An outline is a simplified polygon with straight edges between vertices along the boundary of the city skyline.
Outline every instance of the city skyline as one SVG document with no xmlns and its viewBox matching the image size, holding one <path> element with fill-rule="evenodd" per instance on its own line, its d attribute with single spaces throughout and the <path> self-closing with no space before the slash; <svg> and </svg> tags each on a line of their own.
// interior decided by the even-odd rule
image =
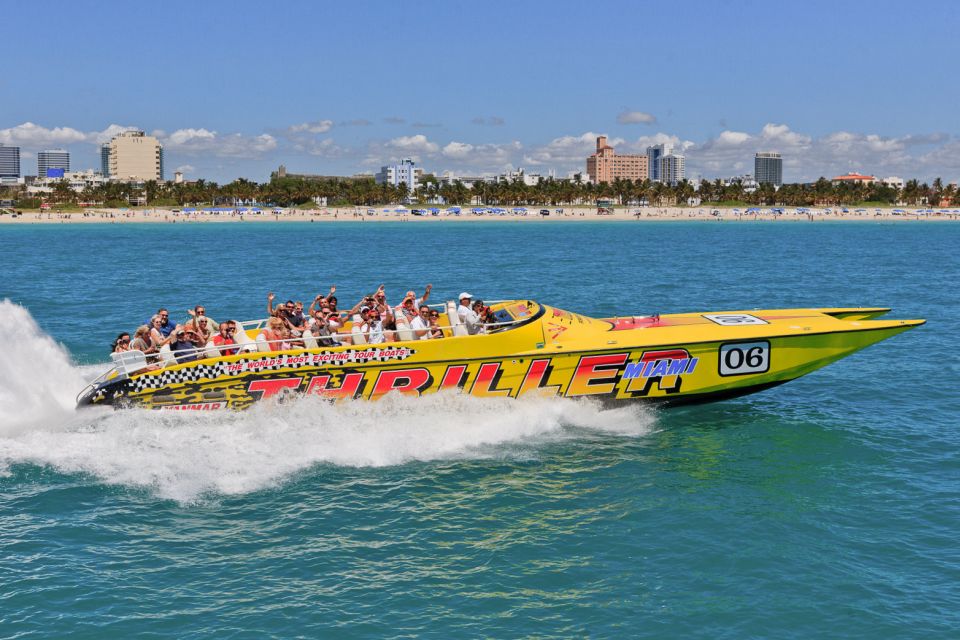
<svg viewBox="0 0 960 640">
<path fill-rule="evenodd" d="M 42 6 L 18 5 L 7 9 L 15 24 L 40 24 L 77 60 L 88 61 L 92 74 L 57 73 L 58 83 L 36 83 L 37 73 L 63 67 L 59 52 L 38 49 L 30 64 L 13 65 L 0 81 L 5 107 L 0 118 L 0 143 L 21 146 L 22 173 L 36 166 L 37 151 L 66 148 L 76 169 L 100 166 L 98 146 L 123 129 L 143 129 L 164 144 L 166 171 L 225 182 L 241 177 L 262 181 L 281 163 L 293 172 L 347 175 L 374 172 L 407 156 L 431 173 L 492 174 L 519 168 L 561 176 L 581 171 L 599 136 L 606 135 L 619 154 L 643 154 L 648 146 L 669 144 L 686 157 L 686 177 L 720 178 L 752 172 L 755 152 L 781 152 L 784 182 L 804 182 L 851 172 L 953 181 L 960 178 L 960 131 L 951 110 L 959 91 L 931 61 L 956 59 L 958 46 L 949 30 L 958 8 L 928 1 L 906 16 L 895 3 L 880 3 L 866 16 L 861 7 L 817 2 L 765 11 L 757 1 L 720 6 L 695 1 L 676 8 L 615 3 L 592 7 L 562 2 L 550 6 L 495 3 L 472 7 L 470 25 L 463 24 L 461 3 L 425 3 L 415 6 L 376 5 L 377 9 L 295 4 L 283 14 L 253 3 L 190 5 L 191 23 L 174 22 L 177 11 L 138 6 L 135 29 L 122 29 L 131 19 L 118 2 L 46 12 Z M 352 29 L 325 28 L 320 39 L 273 38 L 301 21 L 324 25 L 357 24 L 361 37 Z M 418 60 L 415 75 L 382 67 L 399 43 Z M 584 47 L 597 32 L 604 33 L 605 66 L 592 64 Z M 33 50 L 28 29 L 11 34 L 13 50 Z M 89 35 L 105 33 L 124 57 L 102 57 L 105 41 Z M 636 42 L 648 43 L 658 60 L 643 59 Z M 921 47 L 903 33 L 926 33 Z M 628 32 L 620 25 L 645 24 L 647 30 Z M 403 35 L 412 30 L 433 35 L 421 40 Z M 754 55 L 759 46 L 770 48 L 764 58 Z"/>
</svg>

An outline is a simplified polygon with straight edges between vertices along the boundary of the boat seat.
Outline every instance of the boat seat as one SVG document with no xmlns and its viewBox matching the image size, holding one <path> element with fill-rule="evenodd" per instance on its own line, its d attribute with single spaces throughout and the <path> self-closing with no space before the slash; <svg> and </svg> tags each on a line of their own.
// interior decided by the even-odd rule
<svg viewBox="0 0 960 640">
<path fill-rule="evenodd" d="M 302 337 L 304 344 L 305 348 L 310 349 L 315 349 L 319 346 L 317 340 L 309 329 L 302 332 Z"/>
<path fill-rule="evenodd" d="M 220 351 L 212 340 L 206 343 L 205 350 L 205 356 L 208 358 L 219 358 L 221 354 Z"/>
<path fill-rule="evenodd" d="M 234 339 L 236 343 L 240 346 L 240 352 L 252 352 L 257 350 L 257 347 L 255 343 L 238 323 L 238 330 L 235 334 Z"/>
<path fill-rule="evenodd" d="M 264 334 L 261 333 L 257 335 L 255 342 L 256 342 L 257 350 L 261 352 L 268 352 L 271 350 L 267 340 Z"/>
<path fill-rule="evenodd" d="M 352 320 L 351 337 L 353 345 L 367 344 L 366 338 L 362 331 L 359 328 L 362 321 L 360 314 L 354 314 Z"/>
<path fill-rule="evenodd" d="M 450 323 L 453 337 L 469 335 L 464 323 L 460 320 L 455 303 L 452 301 L 447 301 L 446 306 L 447 316 Z"/>
<path fill-rule="evenodd" d="M 176 363 L 175 357 L 170 348 L 169 344 L 165 344 L 159 348 L 159 354 L 162 364 L 165 366 Z"/>
</svg>

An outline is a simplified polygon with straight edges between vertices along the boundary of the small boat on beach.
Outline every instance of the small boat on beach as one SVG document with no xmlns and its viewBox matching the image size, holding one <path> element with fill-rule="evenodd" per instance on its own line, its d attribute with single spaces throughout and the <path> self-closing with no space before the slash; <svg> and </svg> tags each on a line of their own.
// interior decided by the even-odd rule
<svg viewBox="0 0 960 640">
<path fill-rule="evenodd" d="M 107 405 L 168 410 L 244 409 L 261 400 L 299 394 L 334 399 L 376 399 L 391 393 L 420 395 L 447 390 L 485 397 L 518 397 L 529 394 L 671 404 L 699 403 L 736 397 L 774 387 L 809 373 L 871 345 L 923 324 L 924 320 L 883 320 L 887 308 L 838 308 L 731 311 L 595 318 L 528 300 L 509 300 L 490 304 L 489 321 L 479 334 L 470 336 L 452 301 L 440 306 L 442 338 L 366 344 L 357 332 L 341 334 L 353 344 L 327 346 L 307 332 L 297 348 L 274 352 L 259 334 L 267 320 L 240 323 L 233 355 L 225 355 L 212 342 L 197 351 L 195 360 L 180 363 L 170 352 L 153 362 L 140 350 L 114 354 L 114 366 L 88 385 L 78 396 L 78 406 Z M 397 338 L 411 338 L 411 332 L 397 331 Z"/>
</svg>

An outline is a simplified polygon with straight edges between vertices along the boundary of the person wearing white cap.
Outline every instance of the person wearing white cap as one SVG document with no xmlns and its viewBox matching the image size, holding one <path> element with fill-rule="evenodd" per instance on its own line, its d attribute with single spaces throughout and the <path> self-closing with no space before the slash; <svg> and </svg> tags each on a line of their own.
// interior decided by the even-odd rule
<svg viewBox="0 0 960 640">
<path fill-rule="evenodd" d="M 464 292 L 459 295 L 459 305 L 457 313 L 461 321 L 465 326 L 469 335 L 475 335 L 479 333 L 481 328 L 481 322 L 479 316 L 475 313 L 471 307 L 472 294 Z"/>
</svg>

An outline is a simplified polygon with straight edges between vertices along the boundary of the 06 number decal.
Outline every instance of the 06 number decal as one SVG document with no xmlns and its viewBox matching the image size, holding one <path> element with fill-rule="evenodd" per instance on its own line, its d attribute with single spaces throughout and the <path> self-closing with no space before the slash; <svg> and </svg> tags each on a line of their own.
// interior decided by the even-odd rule
<svg viewBox="0 0 960 640">
<path fill-rule="evenodd" d="M 765 320 L 749 314 L 703 314 L 703 317 L 719 325 L 726 326 L 761 325 L 769 324 Z"/>
<path fill-rule="evenodd" d="M 770 344 L 766 341 L 743 343 L 730 343 L 721 345 L 719 349 L 719 375 L 724 376 L 732 376 L 768 372 L 770 364 Z"/>
</svg>

